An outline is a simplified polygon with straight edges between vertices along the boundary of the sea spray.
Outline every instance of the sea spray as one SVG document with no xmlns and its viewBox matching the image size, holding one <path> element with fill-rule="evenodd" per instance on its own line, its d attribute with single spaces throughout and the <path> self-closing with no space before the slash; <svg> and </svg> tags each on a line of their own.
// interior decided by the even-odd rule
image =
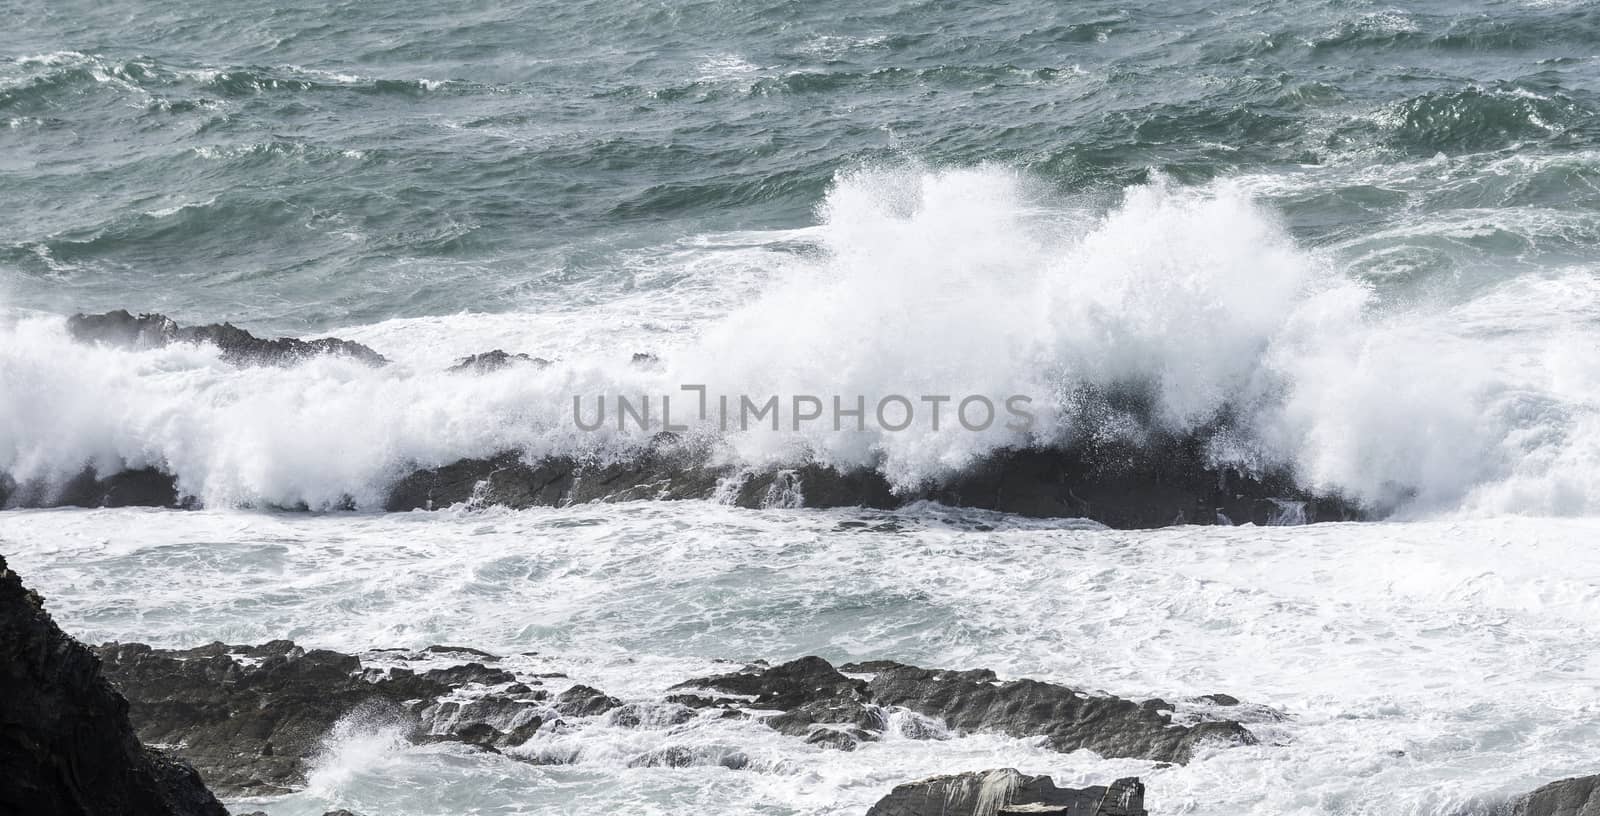
<svg viewBox="0 0 1600 816">
<path fill-rule="evenodd" d="M 873 418 L 837 432 L 826 423 L 721 429 L 710 423 L 691 424 L 727 461 L 768 468 L 804 463 L 876 468 L 903 490 L 950 476 L 1007 447 L 1052 446 L 1088 439 L 1138 442 L 1147 434 L 1205 434 L 1213 461 L 1248 470 L 1286 468 L 1310 489 L 1340 493 L 1378 509 L 1590 512 L 1594 472 L 1585 453 L 1597 443 L 1592 370 L 1567 351 L 1592 340 L 1595 330 L 1580 321 L 1535 320 L 1529 310 L 1560 298 L 1569 310 L 1600 302 L 1600 292 L 1578 272 L 1506 283 L 1458 305 L 1389 303 L 1291 239 L 1272 215 L 1234 184 L 1185 189 L 1160 180 L 1125 190 L 1121 202 L 1097 213 L 1074 199 L 1043 195 L 1022 173 L 988 166 L 950 171 L 903 167 L 842 173 L 818 211 L 821 223 L 805 236 L 818 251 L 662 354 L 661 365 L 642 367 L 591 348 L 604 325 L 573 325 L 571 349 L 538 349 L 558 362 L 543 370 L 515 368 L 465 378 L 407 360 L 404 332 L 390 326 L 381 351 L 402 361 L 380 371 L 329 357 L 286 368 L 231 366 L 206 346 L 131 352 L 71 342 L 55 318 L 27 317 L 7 327 L 0 351 L 0 467 L 20 481 L 70 479 L 87 463 L 103 474 L 148 465 L 176 474 L 180 492 L 214 506 L 380 507 L 388 484 L 411 470 L 517 449 L 529 456 L 628 457 L 657 429 L 579 429 L 568 414 L 575 394 L 676 394 L 686 382 L 726 394 L 1028 394 L 1038 421 L 1025 429 L 998 421 L 976 431 L 957 422 L 890 432 Z"/>
</svg>

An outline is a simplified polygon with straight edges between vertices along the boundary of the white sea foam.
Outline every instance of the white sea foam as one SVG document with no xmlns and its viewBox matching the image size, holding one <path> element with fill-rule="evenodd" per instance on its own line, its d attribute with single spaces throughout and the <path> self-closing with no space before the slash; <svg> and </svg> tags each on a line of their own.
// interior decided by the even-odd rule
<svg viewBox="0 0 1600 816">
<path fill-rule="evenodd" d="M 1219 459 L 1289 467 L 1309 486 L 1417 514 L 1450 511 L 1586 514 L 1595 512 L 1600 435 L 1595 368 L 1583 351 L 1596 342 L 1600 288 L 1586 268 L 1557 269 L 1488 286 L 1466 301 L 1387 303 L 1339 271 L 1333 259 L 1298 246 L 1240 185 L 1181 190 L 1161 182 L 1129 189 L 1110 210 L 1038 190 L 1020 173 L 998 167 L 938 171 L 914 166 L 846 173 L 836 181 L 810 231 L 692 240 L 636 255 L 633 284 L 598 291 L 595 301 L 512 314 L 400 320 L 338 331 L 400 361 L 380 371 L 327 359 L 292 368 L 234 369 L 205 349 L 179 348 L 133 353 L 71 344 L 58 319 L 23 319 L 6 328 L 0 357 L 0 467 L 21 478 L 65 478 L 89 461 L 104 469 L 153 465 L 177 473 L 181 490 L 213 504 L 377 505 L 388 482 L 408 469 L 519 447 L 531 453 L 621 453 L 642 441 L 639 433 L 582 433 L 571 422 L 572 396 L 673 394 L 682 383 L 704 383 L 713 394 L 863 396 L 869 406 L 885 395 L 1031 395 L 1040 423 L 1025 434 L 1002 425 L 971 433 L 949 419 L 934 432 L 925 411 L 907 432 L 845 430 L 822 421 L 797 431 L 728 433 L 720 443 L 731 460 L 761 465 L 814 461 L 878 467 L 899 487 L 948 474 L 1005 445 L 1048 444 L 1070 435 L 1142 433 L 1128 417 L 1083 421 L 1075 414 L 1084 393 L 1133 386 L 1149 393 L 1154 426 L 1183 433 L 1230 414 L 1235 430 L 1214 444 Z M 442 374 L 450 359 L 498 346 L 554 359 L 557 365 L 476 377 Z M 645 368 L 628 362 L 635 350 L 658 353 L 664 364 Z"/>
<path fill-rule="evenodd" d="M 672 684 L 760 658 L 895 659 L 924 666 L 995 669 L 1003 678 L 1036 677 L 1091 691 L 1173 701 L 1221 691 L 1243 700 L 1262 745 L 1209 751 L 1186 767 L 1052 752 L 1030 740 L 944 733 L 891 713 L 892 737 L 848 753 L 817 748 L 754 723 L 713 718 L 625 729 L 600 716 L 579 729 L 553 728 L 512 753 L 571 763 L 547 767 L 440 747 L 403 748 L 381 716 L 352 718 L 338 728 L 314 766 L 310 791 L 245 807 L 287 816 L 341 807 L 406 816 L 460 812 L 683 813 L 859 814 L 894 785 L 930 774 L 1012 767 L 1074 786 L 1142 775 L 1153 814 L 1486 814 L 1504 797 L 1565 776 L 1593 772 L 1600 731 L 1593 713 L 1600 673 L 1593 651 L 1600 611 L 1600 553 L 1595 520 L 1510 519 L 1120 532 L 1003 521 L 981 513 L 982 531 L 937 508 L 896 515 L 897 533 L 839 532 L 853 512 L 744 511 L 690 501 L 513 512 L 313 515 L 207 511 L 22 511 L 0 514 L 0 553 L 44 596 L 61 626 L 91 643 L 115 639 L 185 647 L 209 641 L 259 642 L 276 637 L 347 651 L 461 642 L 510 656 L 500 664 L 520 673 L 567 672 L 548 687 L 579 681 L 628 700 L 660 699 Z M 690 767 L 639 767 L 668 749 Z"/>
</svg>

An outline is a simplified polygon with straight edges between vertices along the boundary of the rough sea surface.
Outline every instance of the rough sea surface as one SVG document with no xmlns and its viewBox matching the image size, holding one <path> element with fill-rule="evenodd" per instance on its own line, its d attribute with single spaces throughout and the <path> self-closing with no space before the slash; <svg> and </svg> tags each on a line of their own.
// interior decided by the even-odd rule
<svg viewBox="0 0 1600 816">
<path fill-rule="evenodd" d="M 651 693 L 720 659 L 881 658 L 1042 678 L 1133 697 L 1226 693 L 1288 713 L 1257 745 L 1167 769 L 991 737 L 883 742 L 843 755 L 749 726 L 700 735 L 760 757 L 748 770 L 627 768 L 651 736 L 587 730 L 579 763 L 547 767 L 396 742 L 355 727 L 330 746 L 306 792 L 248 806 L 290 816 L 343 806 L 371 814 L 678 813 L 858 814 L 895 784 L 926 774 L 1011 765 L 1070 785 L 1143 775 L 1154 814 L 1488 814 L 1510 794 L 1600 767 L 1600 559 L 1600 7 L 1585 0 L 1505 2 L 953 2 L 181 3 L 0 2 L 0 474 L 57 482 L 94 468 L 163 468 L 204 511 L 68 510 L 0 512 L 0 548 L 74 635 L 176 646 L 281 638 L 351 651 L 442 642 L 555 655 L 576 678 L 613 692 Z M 683 382 L 735 394 L 1031 394 L 1041 412 L 1035 429 L 726 433 L 714 441 L 727 461 L 876 467 L 902 488 L 952 474 L 1002 448 L 1149 431 L 1073 409 L 1084 393 L 1136 392 L 1148 426 L 1179 434 L 1228 420 L 1217 461 L 1290 470 L 1303 487 L 1383 509 L 1384 523 L 1117 532 L 917 506 L 896 516 L 899 532 L 839 532 L 852 513 L 655 503 L 508 512 L 465 508 L 378 515 L 387 486 L 410 470 L 508 450 L 607 457 L 635 449 L 647 435 L 579 432 L 570 421 L 573 394 L 673 392 Z M 228 320 L 262 335 L 338 336 L 366 343 L 396 362 L 379 370 L 332 358 L 293 367 L 235 368 L 206 346 L 127 351 L 71 343 L 63 316 L 118 308 L 163 312 L 187 324 Z M 552 359 L 552 366 L 467 377 L 442 371 L 459 357 L 496 348 Z"/>
</svg>

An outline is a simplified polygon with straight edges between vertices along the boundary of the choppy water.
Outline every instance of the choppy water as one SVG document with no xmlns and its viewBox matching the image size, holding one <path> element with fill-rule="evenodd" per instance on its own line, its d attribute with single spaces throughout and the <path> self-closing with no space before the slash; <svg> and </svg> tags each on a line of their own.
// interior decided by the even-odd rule
<svg viewBox="0 0 1600 816">
<path fill-rule="evenodd" d="M 671 683 L 716 670 L 711 659 L 788 658 L 815 653 L 835 661 L 887 657 L 932 666 L 993 668 L 1004 676 L 1040 677 L 1129 696 L 1173 698 L 1219 692 L 1282 710 L 1288 720 L 1257 725 L 1264 745 L 1216 751 L 1185 766 L 1052 753 L 1027 741 L 979 736 L 942 741 L 888 740 L 847 753 L 818 749 L 748 722 L 651 731 L 592 726 L 561 745 L 579 752 L 574 765 L 534 767 L 502 757 L 397 747 L 382 734 L 355 730 L 319 763 L 312 791 L 264 804 L 274 816 L 316 815 L 334 804 L 370 813 L 860 813 L 896 783 L 938 772 L 1011 765 L 1080 784 L 1142 774 L 1154 814 L 1487 814 L 1507 796 L 1563 776 L 1592 772 L 1600 731 L 1597 715 L 1600 565 L 1594 521 L 1509 520 L 1115 532 L 922 510 L 900 515 L 901 533 L 838 532 L 850 512 L 742 511 L 689 502 L 484 513 L 441 512 L 359 517 L 144 511 L 23 511 L 0 515 L 0 540 L 15 568 L 43 590 L 62 625 L 90 640 L 135 639 L 182 647 L 213 638 L 248 643 L 281 636 L 347 650 L 466 642 L 508 654 L 538 650 L 540 665 L 621 696 L 659 697 Z M 750 768 L 627 768 L 629 760 L 667 744 L 746 753 Z"/>
<path fill-rule="evenodd" d="M 678 812 L 854 813 L 908 775 L 1008 763 L 1075 782 L 1143 772 L 1156 813 L 1446 813 L 1565 774 L 1597 771 L 1592 642 L 1598 569 L 1589 554 L 1600 493 L 1600 11 L 1592 2 L 1026 3 L 619 3 L 0 3 L 0 470 L 22 480 L 153 465 L 172 472 L 205 513 L 63 511 L 0 514 L 2 548 L 78 634 L 177 645 L 284 637 L 349 649 L 449 640 L 567 654 L 606 689 L 640 682 L 624 656 L 688 672 L 712 657 L 885 657 L 1033 675 L 1132 695 L 1225 692 L 1292 711 L 1286 746 L 1246 749 L 1166 771 L 985 739 L 877 746 L 847 759 L 758 733 L 706 736 L 759 744 L 772 761 L 762 773 L 626 770 L 617 744 L 570 768 L 541 768 L 354 739 L 310 793 L 266 807 L 290 815 L 339 801 L 373 813 Z M 1290 469 L 1304 486 L 1396 511 L 1390 525 L 1127 533 L 1042 529 L 1003 519 L 993 533 L 929 520 L 905 535 L 834 535 L 831 515 L 648 505 L 507 514 L 366 515 L 403 472 L 506 449 L 608 456 L 641 444 L 639 435 L 578 433 L 565 412 L 574 393 L 664 393 L 688 381 L 739 394 L 1035 394 L 1043 421 L 1033 430 L 725 434 L 716 442 L 728 460 L 876 466 L 901 486 L 948 474 L 1001 447 L 1228 425 L 1217 459 Z M 123 307 L 300 336 L 330 333 L 368 343 L 397 363 L 376 371 L 338 360 L 239 370 L 205 347 L 129 352 L 70 344 L 61 315 Z M 497 347 L 554 359 L 552 367 L 475 377 L 441 373 L 455 358 Z M 1100 417 L 1074 410 L 1081 394 L 1134 388 L 1148 415 Z M 338 508 L 351 501 L 364 512 L 290 517 L 250 509 L 268 505 Z M 630 365 L 634 351 L 660 355 L 657 369 Z"/>
</svg>

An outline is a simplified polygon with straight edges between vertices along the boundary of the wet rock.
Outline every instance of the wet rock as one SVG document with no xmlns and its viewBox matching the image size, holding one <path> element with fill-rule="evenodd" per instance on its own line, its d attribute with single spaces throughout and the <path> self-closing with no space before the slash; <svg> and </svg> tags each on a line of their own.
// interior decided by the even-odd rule
<svg viewBox="0 0 1600 816">
<path fill-rule="evenodd" d="M 589 686 L 575 685 L 555 698 L 553 707 L 560 713 L 567 716 L 584 717 L 602 714 L 624 705 L 621 701 Z"/>
<path fill-rule="evenodd" d="M 874 674 L 888 670 L 907 667 L 906 665 L 895 661 L 887 660 L 870 660 L 843 664 L 838 667 L 841 672 L 863 674 Z"/>
<path fill-rule="evenodd" d="M 446 699 L 425 706 L 419 714 L 416 733 L 427 741 L 458 741 L 483 746 L 508 744 L 518 734 L 535 732 L 542 725 L 541 708 L 529 702 L 490 694 L 472 699 Z M 527 741 L 526 735 L 515 742 Z"/>
<path fill-rule="evenodd" d="M 1024 775 L 1010 768 L 1004 769 L 939 776 L 897 786 L 867 812 L 867 816 L 1018 816 L 1025 813 L 1040 816 L 1147 816 L 1143 805 L 1144 785 L 1136 778 L 1122 778 L 1107 786 L 1096 786 L 1079 789 L 1058 788 L 1050 777 Z"/>
<path fill-rule="evenodd" d="M 130 698 L 130 719 L 148 742 L 183 745 L 185 753 L 218 789 L 241 794 L 263 794 L 292 789 L 303 783 L 307 760 L 319 750 L 329 730 L 344 718 L 399 727 L 419 742 L 451 740 L 493 749 L 510 733 L 538 719 L 537 705 L 481 687 L 515 681 L 513 674 L 475 663 L 417 673 L 400 666 L 386 671 L 363 669 L 359 658 L 331 651 L 304 648 L 282 639 L 257 646 L 232 646 L 216 643 L 185 650 L 157 650 L 141 644 L 108 644 L 97 648 L 110 679 Z M 475 688 L 466 698 L 439 699 Z"/>
<path fill-rule="evenodd" d="M 698 706 L 733 705 L 781 712 L 762 719 L 771 728 L 825 746 L 852 748 L 863 740 L 874 739 L 888 728 L 887 712 L 900 708 L 965 733 L 1001 733 L 1018 738 L 1045 737 L 1054 750 L 1068 752 L 1084 748 L 1108 757 L 1127 757 L 1186 763 L 1200 744 L 1253 744 L 1256 738 L 1236 721 L 1201 721 L 1188 726 L 1174 722 L 1169 705 L 1159 699 L 1140 703 L 1115 697 L 1087 695 L 1064 686 L 1027 679 L 1001 682 L 988 670 L 958 671 L 928 670 L 887 661 L 846 664 L 853 672 L 874 674 L 870 681 L 848 677 L 819 657 L 807 657 L 774 667 L 749 666 L 738 672 L 691 680 L 672 688 L 678 692 L 691 689 L 738 696 L 713 702 L 699 694 Z M 694 706 L 697 694 L 670 698 Z"/>
<path fill-rule="evenodd" d="M 901 707 L 939 720 L 962 732 L 999 733 L 1019 738 L 1046 736 L 1052 749 L 1067 752 L 1085 748 L 1107 757 L 1130 757 L 1186 764 L 1200 744 L 1211 742 L 1228 745 L 1254 744 L 1254 736 L 1236 721 L 1203 722 L 1190 726 L 1175 725 L 1165 703 L 1143 704 L 1115 697 L 1088 695 L 1067 687 L 1028 679 L 999 682 L 990 670 L 958 671 L 930 670 L 904 666 L 880 670 L 866 688 L 872 700 L 879 705 Z"/>
<path fill-rule="evenodd" d="M 765 718 L 763 722 L 782 733 L 809 738 L 824 725 L 846 725 L 854 728 L 840 730 L 840 736 L 819 737 L 819 744 L 853 746 L 863 738 L 857 732 L 881 731 L 884 723 L 881 714 L 868 700 L 865 681 L 846 677 L 821 658 L 810 656 L 769 668 L 752 666 L 738 672 L 691 680 L 672 688 L 676 689 L 700 689 L 754 698 L 748 704 L 750 708 L 782 710 L 780 714 Z"/>
<path fill-rule="evenodd" d="M 1600 775 L 1571 778 L 1548 784 L 1517 800 L 1513 805 L 1512 816 L 1597 816 L 1600 812 Z"/>
<path fill-rule="evenodd" d="M 0 481 L 0 508 L 23 507 L 153 507 L 182 508 L 190 506 L 178 496 L 175 478 L 154 468 L 129 469 L 103 475 L 91 467 L 87 467 L 65 483 L 51 483 L 36 479 L 18 484 L 7 477 Z"/>
<path fill-rule="evenodd" d="M 473 683 L 488 685 L 510 684 L 516 682 L 516 675 L 504 670 L 485 667 L 482 663 L 473 662 L 463 665 L 425 671 L 422 676 L 429 680 L 453 687 Z"/>
<path fill-rule="evenodd" d="M 328 355 L 347 357 L 375 367 L 387 364 L 386 358 L 362 344 L 336 338 L 305 340 L 284 337 L 275 339 L 258 338 L 246 331 L 227 323 L 185 327 L 161 314 L 143 314 L 136 317 L 123 309 L 98 315 L 78 314 L 68 319 L 68 332 L 77 340 L 133 349 L 159 348 L 176 342 L 213 344 L 221 350 L 223 359 L 238 365 L 292 365 L 317 356 Z"/>
<path fill-rule="evenodd" d="M 1073 440 L 1053 447 L 1003 450 L 936 485 L 896 494 L 882 475 L 871 468 L 842 471 L 814 464 L 744 473 L 664 432 L 635 457 L 601 464 L 560 456 L 531 460 L 518 450 L 412 470 L 391 486 L 384 503 L 387 510 L 433 509 L 463 502 L 517 508 L 623 501 L 719 498 L 743 507 L 855 507 L 891 509 L 922 500 L 1036 517 L 1084 517 L 1115 528 L 1149 528 L 1180 524 L 1269 524 L 1353 520 L 1367 516 L 1365 510 L 1336 496 L 1317 496 L 1298 488 L 1287 469 L 1255 473 L 1212 463 L 1213 441 L 1230 433 L 1227 416 L 1183 437 L 1164 433 L 1151 417 L 1151 395 L 1133 387 L 1077 395 L 1078 427 L 1129 427 L 1142 431 Z M 243 365 L 288 365 L 322 354 L 342 355 L 380 366 L 387 360 L 366 346 L 343 340 L 261 339 L 226 323 L 184 328 L 163 315 L 118 312 L 69 318 L 69 330 L 79 340 L 135 348 L 157 347 L 174 342 L 216 343 L 228 360 Z M 0 506 L 183 506 L 172 476 L 155 468 L 121 474 L 87 471 L 69 484 L 18 484 L 0 477 Z M 462 359 L 451 371 L 487 372 L 513 365 L 542 366 L 547 361 L 498 349 Z M 892 521 L 869 527 L 845 521 L 840 529 L 898 530 Z M 639 352 L 632 364 L 658 368 L 659 358 Z"/>
<path fill-rule="evenodd" d="M 836 728 L 823 726 L 816 728 L 806 735 L 805 743 L 842 751 L 853 751 L 863 742 L 875 741 L 879 738 L 878 734 L 859 728 Z"/>
<path fill-rule="evenodd" d="M 664 728 L 682 724 L 695 718 L 694 710 L 685 705 L 670 703 L 628 703 L 610 711 L 608 721 L 611 725 L 627 728 Z"/>
<path fill-rule="evenodd" d="M 530 464 L 518 454 L 508 453 L 489 459 L 463 460 L 447 466 L 416 471 L 394 484 L 384 505 L 388 511 L 441 508 L 460 503 L 517 508 L 655 499 L 668 500 L 710 497 L 731 468 L 705 466 L 699 452 L 667 445 L 622 462 L 594 463 L 567 457 L 552 457 Z"/>
<path fill-rule="evenodd" d="M 421 651 L 425 654 L 433 654 L 451 656 L 467 655 L 479 658 L 486 662 L 497 662 L 502 658 L 486 651 L 469 647 L 436 644 L 428 646 Z"/>
<path fill-rule="evenodd" d="M 511 748 L 520 746 L 526 743 L 536 735 L 543 725 L 543 721 L 538 718 L 533 718 L 515 728 L 499 740 L 498 744 L 499 748 Z"/>
<path fill-rule="evenodd" d="M 94 653 L 62 632 L 44 609 L 42 596 L 26 589 L 0 556 L 0 769 L 0 813 L 46 816 L 226 816 L 227 812 L 205 786 L 193 768 L 175 756 L 142 745 L 127 717 L 128 704 L 105 679 Z"/>
<path fill-rule="evenodd" d="M 549 360 L 533 357 L 524 353 L 510 354 L 500 349 L 496 349 L 491 351 L 473 355 L 463 358 L 447 370 L 451 372 L 486 373 L 497 371 L 516 365 L 527 365 L 537 369 L 543 369 L 552 364 Z"/>
</svg>

